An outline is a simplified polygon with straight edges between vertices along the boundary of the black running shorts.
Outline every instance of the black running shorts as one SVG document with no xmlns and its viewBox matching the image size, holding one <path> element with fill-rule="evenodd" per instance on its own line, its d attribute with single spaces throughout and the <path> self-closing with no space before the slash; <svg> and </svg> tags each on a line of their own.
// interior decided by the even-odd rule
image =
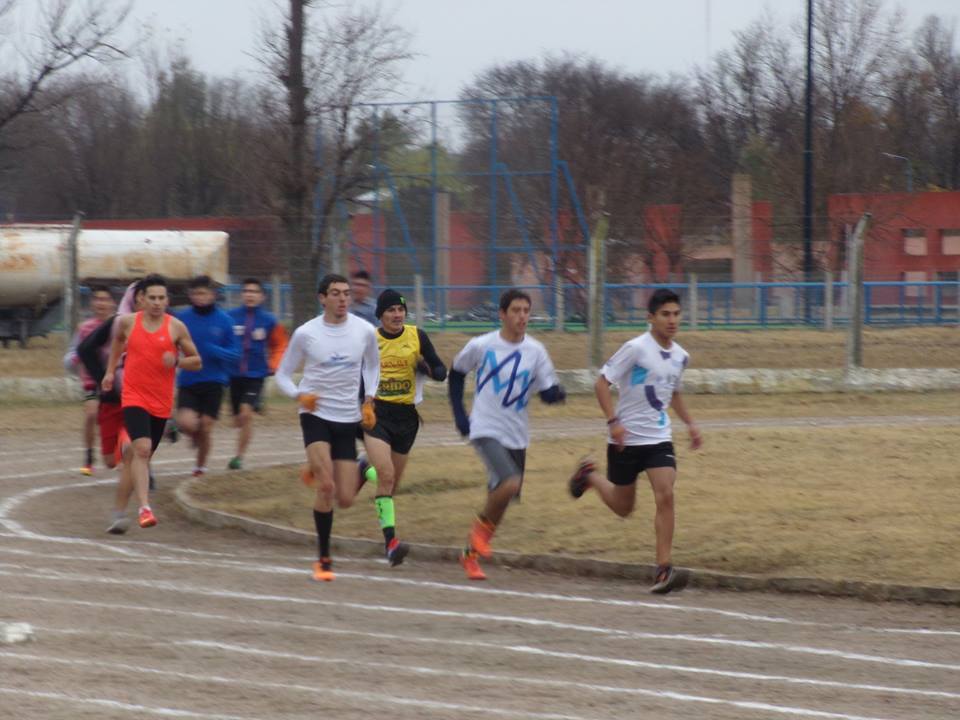
<svg viewBox="0 0 960 720">
<path fill-rule="evenodd" d="M 330 445 L 332 460 L 357 460 L 356 442 L 358 423 L 346 423 L 329 421 L 306 412 L 301 412 L 300 419 L 305 448 L 316 442 L 323 442 Z"/>
<path fill-rule="evenodd" d="M 634 483 L 640 473 L 648 469 L 665 467 L 676 468 L 674 449 L 672 442 L 667 441 L 658 444 L 625 446 L 621 449 L 612 444 L 608 444 L 607 451 L 607 477 L 615 485 L 629 485 Z"/>
<path fill-rule="evenodd" d="M 385 442 L 390 446 L 392 452 L 405 455 L 409 454 L 415 441 L 421 421 L 415 405 L 389 402 L 378 399 L 374 402 L 377 420 L 376 424 L 372 430 L 364 430 L 365 435 L 376 438 Z"/>
<path fill-rule="evenodd" d="M 205 415 L 215 420 L 218 419 L 223 395 L 224 386 L 215 382 L 201 382 L 179 387 L 177 405 L 178 409 L 189 409 L 194 411 L 199 415 Z"/>
<path fill-rule="evenodd" d="M 259 412 L 261 408 L 261 396 L 265 378 L 232 377 L 229 385 L 231 406 L 234 415 L 238 415 L 240 411 L 240 405 L 245 404 L 251 406 L 255 411 Z"/>
<path fill-rule="evenodd" d="M 122 408 L 124 428 L 132 441 L 142 438 L 150 437 L 152 448 L 151 452 L 155 452 L 163 436 L 167 418 L 159 418 L 148 413 L 145 409 L 140 407 L 131 406 Z"/>
</svg>

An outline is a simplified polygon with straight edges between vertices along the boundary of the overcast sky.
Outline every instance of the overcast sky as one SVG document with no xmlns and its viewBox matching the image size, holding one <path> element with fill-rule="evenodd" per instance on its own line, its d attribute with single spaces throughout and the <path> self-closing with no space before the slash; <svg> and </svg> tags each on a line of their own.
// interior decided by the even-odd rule
<svg viewBox="0 0 960 720">
<path fill-rule="evenodd" d="M 402 99 L 452 99 L 479 71 L 497 62 L 540 57 L 544 52 L 568 51 L 588 54 L 629 72 L 685 73 L 717 51 L 731 47 L 735 30 L 742 29 L 768 9 L 784 23 L 803 17 L 806 0 L 381 0 L 380 6 L 413 35 L 411 49 L 419 56 L 406 67 L 407 86 L 399 90 Z M 248 75 L 258 67 L 250 54 L 254 51 L 262 19 L 276 16 L 278 4 L 286 0 L 134 0 L 133 23 L 153 25 L 155 38 L 164 43 L 182 42 L 199 70 L 216 75 Z M 937 14 L 956 23 L 960 10 L 960 0 L 908 0 L 900 5 L 906 8 L 907 28 L 914 29 L 926 14 Z M 884 6 L 891 10 L 896 4 L 887 0 Z"/>
</svg>

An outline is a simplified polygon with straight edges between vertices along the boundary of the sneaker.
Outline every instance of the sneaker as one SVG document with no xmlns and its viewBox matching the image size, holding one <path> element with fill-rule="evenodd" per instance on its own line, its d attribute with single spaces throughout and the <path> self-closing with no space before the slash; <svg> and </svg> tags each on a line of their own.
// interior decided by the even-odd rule
<svg viewBox="0 0 960 720">
<path fill-rule="evenodd" d="M 125 513 L 115 512 L 111 523 L 106 530 L 107 533 L 117 535 L 125 534 L 129 528 L 130 522 Z"/>
<path fill-rule="evenodd" d="M 358 455 L 357 462 L 360 479 L 357 490 L 358 493 L 365 483 L 369 480 L 374 483 L 378 482 L 375 468 L 372 465 L 365 454 L 362 453 Z"/>
<path fill-rule="evenodd" d="M 149 528 L 157 525 L 157 520 L 149 507 L 144 507 L 139 510 L 138 521 L 140 528 Z"/>
<path fill-rule="evenodd" d="M 234 456 L 229 462 L 227 467 L 231 470 L 242 470 L 242 458 L 239 456 Z"/>
<path fill-rule="evenodd" d="M 92 476 L 94 471 L 92 465 L 84 464 L 80 469 L 80 473 L 85 476 Z"/>
<path fill-rule="evenodd" d="M 588 475 L 595 471 L 595 464 L 590 458 L 582 458 L 575 472 L 569 480 L 568 487 L 571 496 L 575 499 L 580 498 L 589 488 Z"/>
<path fill-rule="evenodd" d="M 200 477 L 204 476 L 207 472 L 207 468 L 204 466 L 195 466 L 192 471 L 192 477 Z"/>
<path fill-rule="evenodd" d="M 316 485 L 316 480 L 308 464 L 301 465 L 300 476 L 301 481 L 304 485 L 311 488 Z"/>
<path fill-rule="evenodd" d="M 405 543 L 400 542 L 397 538 L 393 538 L 386 550 L 386 559 L 391 567 L 395 567 L 403 563 L 404 559 L 409 551 L 409 546 Z"/>
<path fill-rule="evenodd" d="M 461 552 L 460 562 L 464 569 L 469 580 L 486 580 L 486 576 L 479 564 L 478 553 L 465 550 Z"/>
<path fill-rule="evenodd" d="M 331 558 L 327 557 L 321 559 L 313 564 L 313 580 L 320 582 L 329 582 L 334 580 L 335 576 L 332 570 L 332 562 Z"/>
<path fill-rule="evenodd" d="M 474 521 L 469 538 L 470 547 L 478 554 L 482 557 L 487 558 L 492 557 L 491 541 L 496 527 L 488 521 L 477 517 Z"/>
<path fill-rule="evenodd" d="M 650 588 L 650 592 L 656 594 L 665 594 L 675 590 L 681 590 L 687 585 L 687 573 L 677 570 L 671 565 L 659 565 L 657 568 L 654 583 Z"/>
</svg>

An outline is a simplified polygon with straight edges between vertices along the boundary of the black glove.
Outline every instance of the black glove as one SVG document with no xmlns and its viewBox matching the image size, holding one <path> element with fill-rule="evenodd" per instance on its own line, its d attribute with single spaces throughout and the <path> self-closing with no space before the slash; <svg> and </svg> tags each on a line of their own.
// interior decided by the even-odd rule
<svg viewBox="0 0 960 720">
<path fill-rule="evenodd" d="M 549 404 L 563 403 L 566 398 L 566 393 L 563 387 L 558 384 L 540 392 L 539 395 L 543 402 Z"/>
</svg>

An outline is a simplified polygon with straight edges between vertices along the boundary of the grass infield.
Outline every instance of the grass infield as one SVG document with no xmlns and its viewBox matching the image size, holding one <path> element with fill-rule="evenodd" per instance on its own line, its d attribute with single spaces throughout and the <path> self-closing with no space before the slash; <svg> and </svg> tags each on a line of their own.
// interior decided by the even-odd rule
<svg viewBox="0 0 960 720">
<path fill-rule="evenodd" d="M 679 472 L 674 560 L 679 565 L 718 571 L 960 587 L 960 565 L 955 546 L 960 530 L 960 472 L 956 457 L 957 426 L 867 427 L 853 423 L 845 427 L 707 429 L 705 448 L 695 453 L 687 449 L 685 434 L 677 432 Z M 652 497 L 645 477 L 640 480 L 636 513 L 625 520 L 614 516 L 591 491 L 577 502 L 568 497 L 565 483 L 578 457 L 589 452 L 604 465 L 604 438 L 595 434 L 531 444 L 522 501 L 511 507 L 494 543 L 498 549 L 533 553 L 560 553 L 647 564 L 653 560 Z M 485 474 L 471 447 L 415 447 L 396 503 L 399 535 L 409 541 L 458 546 L 464 540 L 472 514 L 484 501 Z M 194 487 L 194 499 L 204 506 L 312 531 L 312 493 L 298 481 L 298 465 L 210 477 Z M 872 414 L 956 414 L 958 395 L 873 395 L 874 407 L 861 407 L 847 397 L 811 398 L 806 410 L 791 400 L 764 398 L 757 408 L 748 398 L 726 408 L 691 406 L 703 421 L 716 417 L 850 416 Z M 375 539 L 380 537 L 372 501 L 374 490 L 365 486 L 354 508 L 336 511 L 334 534 Z M 591 409 L 584 405 L 551 410 L 588 418 Z"/>
<path fill-rule="evenodd" d="M 844 366 L 846 336 L 843 330 L 830 332 L 803 329 L 775 330 L 735 330 L 681 331 L 676 340 L 692 354 L 692 368 L 838 368 Z M 868 329 L 864 335 L 864 365 L 872 368 L 923 367 L 960 368 L 960 331 L 955 327 Z M 46 338 L 32 338 L 27 349 L 12 346 L 0 351 L 0 377 L 49 377 L 63 375 L 62 358 L 65 349 L 62 335 L 51 335 Z M 586 334 L 531 330 L 531 334 L 545 344 L 558 369 L 575 369 L 588 366 L 588 349 Z M 430 337 L 442 359 L 448 363 L 470 338 L 479 332 L 431 332 Z M 606 332 L 604 340 L 604 354 L 607 358 L 624 342 L 639 333 L 619 330 Z"/>
</svg>

